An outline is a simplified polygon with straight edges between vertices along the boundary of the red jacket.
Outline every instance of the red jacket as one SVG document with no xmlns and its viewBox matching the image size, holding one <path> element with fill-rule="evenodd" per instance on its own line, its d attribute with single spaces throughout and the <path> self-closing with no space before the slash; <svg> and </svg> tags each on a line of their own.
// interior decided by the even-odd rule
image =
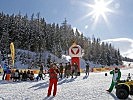
<svg viewBox="0 0 133 100">
<path fill-rule="evenodd" d="M 57 75 L 58 73 L 56 69 L 52 68 L 51 69 L 50 67 L 49 72 L 50 79 L 58 79 Z"/>
</svg>

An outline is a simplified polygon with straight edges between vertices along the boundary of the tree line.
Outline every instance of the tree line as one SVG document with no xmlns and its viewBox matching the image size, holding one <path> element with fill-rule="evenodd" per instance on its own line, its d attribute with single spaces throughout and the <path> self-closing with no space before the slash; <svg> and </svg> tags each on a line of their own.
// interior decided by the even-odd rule
<svg viewBox="0 0 133 100">
<path fill-rule="evenodd" d="M 100 38 L 96 38 L 93 36 L 92 38 L 84 36 L 83 33 L 80 33 L 77 28 L 75 32 L 73 28 L 72 28 L 70 24 L 69 25 L 66 19 L 61 24 L 61 25 L 54 23 L 47 23 L 44 18 L 40 17 L 40 13 L 34 14 L 32 14 L 30 18 L 29 18 L 27 14 L 23 17 L 20 12 L 16 15 L 12 14 L 12 15 L 2 13 L 1 11 L 0 16 L 0 49 L 2 53 L 2 54 L 6 54 L 10 53 L 10 51 L 9 46 L 10 42 L 14 42 L 15 46 L 15 49 L 20 49 L 27 50 L 35 52 L 41 52 L 48 51 L 53 54 L 60 58 L 62 54 L 68 54 L 68 50 L 74 41 L 84 49 L 84 54 L 83 59 L 87 60 L 92 61 L 99 64 L 111 66 L 109 65 L 117 65 L 122 64 L 122 56 L 120 55 L 120 51 L 115 49 L 111 44 L 103 42 L 101 42 Z"/>
</svg>

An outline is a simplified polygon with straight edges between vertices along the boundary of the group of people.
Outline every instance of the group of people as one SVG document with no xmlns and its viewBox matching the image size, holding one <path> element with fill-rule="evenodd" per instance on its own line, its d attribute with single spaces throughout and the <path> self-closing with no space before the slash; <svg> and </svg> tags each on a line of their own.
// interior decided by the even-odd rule
<svg viewBox="0 0 133 100">
<path fill-rule="evenodd" d="M 61 63 L 57 66 L 57 68 L 59 70 L 59 78 L 62 78 L 65 77 L 67 78 L 71 76 L 71 78 L 73 78 L 73 76 L 76 76 L 77 77 L 79 74 L 78 74 L 80 71 L 78 64 L 75 62 L 71 64 L 69 61 L 68 63 L 65 63 L 65 65 L 64 65 Z M 86 69 L 85 70 L 86 75 L 88 75 L 89 76 L 90 66 L 89 63 L 86 63 Z M 63 74 L 63 73 L 65 73 Z M 64 75 L 64 76 L 63 76 Z"/>
<path fill-rule="evenodd" d="M 56 64 L 51 64 L 51 66 L 49 70 L 49 75 L 50 77 L 48 91 L 47 96 L 49 97 L 51 94 L 52 87 L 54 84 L 53 95 L 54 97 L 56 94 L 57 89 L 57 85 L 58 77 L 57 78 L 58 72 L 59 74 L 58 68 Z M 121 77 L 121 73 L 120 69 L 116 67 L 115 69 L 110 71 L 110 75 L 111 73 L 113 75 L 111 84 L 108 90 L 105 91 L 108 91 L 109 93 L 112 92 L 113 89 L 115 85 L 116 86 L 118 81 L 119 81 Z M 87 62 L 86 69 L 86 75 L 89 75 L 89 67 L 90 67 L 88 63 Z M 73 69 L 72 72 L 73 74 Z"/>
<path fill-rule="evenodd" d="M 25 69 L 24 73 L 21 69 L 20 72 L 17 68 L 16 70 L 12 70 L 11 75 L 11 80 L 16 81 L 23 81 L 32 80 L 30 81 L 34 80 L 34 75 L 33 71 L 28 70 L 27 72 Z"/>
<path fill-rule="evenodd" d="M 71 62 L 66 63 L 65 67 L 64 68 L 61 62 L 59 66 L 58 67 L 56 63 L 52 63 L 51 62 L 50 67 L 48 71 L 50 79 L 49 80 L 49 84 L 47 96 L 49 97 L 51 94 L 52 88 L 54 85 L 53 92 L 53 96 L 55 96 L 57 91 L 57 89 L 58 75 L 59 75 L 61 79 L 63 76 L 63 70 L 64 72 L 64 77 L 68 77 L 67 78 L 71 75 L 73 79 L 73 76 L 74 72 L 77 76 L 78 69 L 78 65 L 75 63 L 74 62 L 72 66 L 70 63 Z"/>
<path fill-rule="evenodd" d="M 3 69 L 3 73 L 2 80 L 11 80 L 15 82 L 16 81 L 24 81 L 31 80 L 32 81 L 36 79 L 38 82 L 39 78 L 40 80 L 43 79 L 41 80 L 45 79 L 42 77 L 46 75 L 45 74 L 43 71 L 43 66 L 40 66 L 40 69 L 38 73 L 37 77 L 35 77 L 33 70 L 29 69 L 26 71 L 26 70 L 12 69 L 8 66 L 7 62 L 5 62 L 2 68 Z"/>
<path fill-rule="evenodd" d="M 2 79 L 3 80 L 11 80 L 15 82 L 17 81 L 21 81 L 34 80 L 34 75 L 33 71 L 28 70 L 27 72 L 26 70 L 24 71 L 16 69 L 14 69 L 6 68 L 8 69 L 4 71 Z M 7 79 L 7 78 L 8 78 L 9 79 Z"/>
<path fill-rule="evenodd" d="M 77 77 L 79 69 L 78 68 L 78 64 L 77 63 L 73 63 L 72 66 L 69 61 L 68 64 L 67 62 L 64 68 L 62 63 L 61 62 L 59 66 L 58 67 L 56 63 L 52 63 L 51 62 L 50 67 L 48 71 L 50 79 L 49 80 L 49 84 L 47 96 L 49 97 L 51 94 L 52 88 L 54 85 L 53 92 L 53 96 L 55 96 L 57 91 L 57 89 L 58 75 L 59 75 L 61 79 L 63 76 L 63 68 L 64 70 L 64 77 L 68 78 L 71 74 L 71 78 L 73 78 L 74 73 L 76 77 Z M 86 75 L 89 75 L 89 67 L 90 67 L 89 63 L 87 63 L 86 68 Z"/>
<path fill-rule="evenodd" d="M 67 62 L 64 67 L 62 63 L 60 63 L 57 67 L 57 64 L 55 63 L 50 63 L 49 66 L 48 72 L 50 80 L 49 78 L 49 84 L 47 96 L 49 97 L 51 94 L 52 88 L 54 84 L 53 95 L 54 96 L 55 96 L 57 91 L 57 86 L 58 78 L 62 78 L 64 77 L 68 78 L 70 75 L 72 79 L 74 75 L 77 77 L 79 69 L 78 71 L 78 65 L 75 63 L 71 64 L 69 61 L 68 64 Z M 14 81 L 21 81 L 19 80 L 24 81 L 31 80 L 31 81 L 35 79 L 34 74 L 32 70 L 30 71 L 31 70 L 26 71 L 25 69 L 24 73 L 21 69 L 20 72 L 17 68 L 16 70 L 11 70 L 7 64 L 7 63 L 6 61 L 3 67 L 3 75 L 2 80 L 5 80 L 6 76 L 6 75 L 10 74 L 10 79 Z M 112 91 L 114 87 L 120 79 L 121 77 L 121 73 L 120 69 L 116 68 L 109 73 L 112 74 L 113 74 L 112 82 L 108 90 L 106 91 L 111 92 L 112 92 Z M 43 79 L 43 74 L 46 75 L 43 72 L 43 67 L 44 66 L 40 65 L 40 69 L 37 78 L 36 76 L 37 81 L 38 79 L 43 80 L 44 78 Z M 88 62 L 86 65 L 86 72 L 85 70 L 86 75 L 89 75 L 89 68 L 90 66 Z"/>
<path fill-rule="evenodd" d="M 71 76 L 72 79 L 74 75 L 75 76 L 77 76 L 75 77 L 79 76 L 80 69 L 79 68 L 78 64 L 75 62 L 71 64 L 69 61 L 68 63 L 62 64 L 64 63 L 60 63 L 59 66 L 56 62 L 55 64 L 57 65 L 57 69 L 59 70 L 59 75 L 58 73 L 59 77 L 60 78 L 64 78 L 62 77 L 66 78 L 65 77 L 67 78 Z M 89 67 L 90 67 L 89 63 L 87 63 L 86 68 L 86 75 L 89 75 Z"/>
<path fill-rule="evenodd" d="M 78 65 L 75 63 L 71 64 L 70 62 L 66 63 L 65 62 L 65 66 L 63 63 L 57 64 L 56 62 L 53 64 L 56 64 L 59 74 L 58 72 L 58 78 L 64 78 L 62 77 L 66 78 L 65 77 L 67 78 L 71 76 L 73 79 L 74 74 L 76 77 L 78 74 L 79 69 L 78 71 Z M 52 62 L 50 63 L 48 69 L 50 67 Z"/>
<path fill-rule="evenodd" d="M 67 78 L 71 76 L 72 79 L 74 75 L 75 76 L 78 76 L 79 68 L 77 63 L 70 64 L 72 63 L 69 62 L 64 64 L 63 63 L 57 64 L 56 62 L 57 68 L 59 71 L 58 78 L 62 78 L 65 77 Z M 16 69 L 11 69 L 8 65 L 6 61 L 5 63 L 2 67 L 3 69 L 3 75 L 2 80 L 5 80 L 7 74 L 11 74 L 11 79 L 15 78 L 15 79 L 19 80 L 17 79 L 23 80 L 27 80 L 27 79 L 28 78 L 31 80 L 33 79 L 31 78 L 30 78 L 29 77 L 33 76 L 32 77 L 34 76 L 32 75 L 29 76 L 29 72 L 30 73 L 34 74 L 33 71 L 29 71 L 32 69 L 30 69 L 27 71 L 19 71 L 18 69 L 14 70 Z M 39 69 L 40 67 L 38 75 L 37 80 L 39 79 L 43 79 L 41 80 L 45 79 L 42 77 L 45 75 L 43 71 L 44 66 L 42 65 L 44 64 L 39 64 Z M 86 69 L 86 75 L 88 74 L 89 76 L 89 65 L 87 62 Z M 24 74 L 22 78 L 22 73 Z M 26 77 L 27 77 L 27 78 L 24 78 Z"/>
<path fill-rule="evenodd" d="M 73 79 L 74 74 L 76 76 L 78 76 L 78 70 L 79 72 L 77 63 L 70 64 L 70 62 L 66 63 L 66 64 L 64 68 L 64 77 L 68 78 L 70 75 Z"/>
</svg>

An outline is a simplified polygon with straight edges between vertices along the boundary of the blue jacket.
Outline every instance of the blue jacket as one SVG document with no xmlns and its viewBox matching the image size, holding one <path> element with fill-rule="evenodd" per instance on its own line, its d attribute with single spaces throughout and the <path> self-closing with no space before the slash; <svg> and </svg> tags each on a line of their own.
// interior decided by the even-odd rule
<svg viewBox="0 0 133 100">
<path fill-rule="evenodd" d="M 8 65 L 6 64 L 4 64 L 3 69 L 3 71 L 7 71 L 7 69 Z"/>
</svg>

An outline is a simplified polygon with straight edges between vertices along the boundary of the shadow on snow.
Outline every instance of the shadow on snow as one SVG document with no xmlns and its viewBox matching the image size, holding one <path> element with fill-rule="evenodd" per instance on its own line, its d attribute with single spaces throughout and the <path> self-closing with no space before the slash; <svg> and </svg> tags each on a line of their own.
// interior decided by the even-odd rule
<svg viewBox="0 0 133 100">
<path fill-rule="evenodd" d="M 82 78 L 85 79 L 89 78 L 88 77 L 88 75 L 86 75 Z"/>
</svg>

